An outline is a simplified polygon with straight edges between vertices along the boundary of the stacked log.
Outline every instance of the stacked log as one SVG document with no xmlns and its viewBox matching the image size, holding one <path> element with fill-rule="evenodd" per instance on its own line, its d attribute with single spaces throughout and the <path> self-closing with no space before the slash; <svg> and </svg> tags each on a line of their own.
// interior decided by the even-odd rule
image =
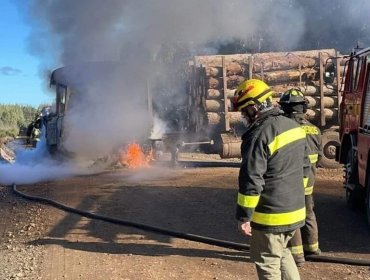
<svg viewBox="0 0 370 280">
<path fill-rule="evenodd" d="M 204 92 L 201 99 L 194 102 L 203 106 L 202 112 L 206 115 L 206 124 L 216 127 L 220 130 L 225 130 L 225 122 L 229 122 L 230 126 L 234 126 L 240 124 L 241 113 L 234 112 L 230 112 L 230 98 L 234 96 L 236 87 L 243 81 L 247 79 L 254 78 L 263 80 L 270 85 L 274 92 L 273 97 L 273 103 L 276 104 L 282 93 L 291 88 L 299 88 L 305 95 L 309 102 L 307 116 L 313 122 L 319 123 L 321 116 L 321 102 L 323 102 L 325 120 L 337 122 L 338 100 L 336 86 L 327 86 L 320 81 L 320 52 L 321 54 L 321 68 L 329 57 L 334 57 L 337 52 L 333 49 L 322 50 L 290 52 L 265 53 L 255 54 L 247 54 L 204 56 L 198 56 L 194 58 L 193 65 L 197 68 L 202 68 L 205 76 L 203 83 Z M 322 101 L 320 90 L 321 86 L 323 90 L 323 96 Z M 339 72 L 343 72 L 343 67 L 341 67 Z"/>
<path fill-rule="evenodd" d="M 223 100 L 206 100 L 206 112 L 220 112 L 224 111 L 224 104 Z M 230 107 L 230 100 L 227 100 L 228 104 L 228 107 Z"/>
<path fill-rule="evenodd" d="M 209 123 L 209 124 L 214 126 L 219 125 L 223 123 L 223 119 L 225 116 L 225 114 L 224 113 L 216 112 L 207 112 L 207 116 Z M 227 115 L 228 119 L 229 117 L 230 125 L 234 126 L 240 124 L 241 124 L 241 113 L 239 112 L 228 112 Z"/>
<path fill-rule="evenodd" d="M 207 90 L 207 99 L 223 99 L 224 95 L 223 97 L 224 94 L 222 90 L 214 89 L 211 88 Z M 229 90 L 231 89 L 226 89 L 226 96 L 229 97 L 233 97 L 235 93 L 235 89 Z"/>
<path fill-rule="evenodd" d="M 307 119 L 312 122 L 314 123 L 319 122 L 320 116 L 320 109 L 308 109 L 306 115 Z M 332 121 L 335 115 L 337 115 L 338 111 L 338 108 L 330 109 L 325 108 L 324 111 L 326 121 Z"/>
<path fill-rule="evenodd" d="M 207 112 L 208 123 L 211 125 L 216 126 L 222 124 L 225 114 L 222 112 Z M 241 113 L 239 112 L 228 112 L 227 115 L 232 126 L 241 125 Z M 312 122 L 318 122 L 320 118 L 320 109 L 308 109 L 306 115 L 307 119 Z M 335 114 L 337 114 L 338 109 L 337 108 L 331 109 L 324 108 L 325 113 L 325 117 L 327 121 L 328 121 L 332 120 Z"/>
<path fill-rule="evenodd" d="M 324 106 L 324 108 L 338 108 L 338 100 L 337 96 L 324 96 L 323 100 Z M 306 98 L 308 102 L 308 108 L 317 108 L 319 107 L 321 103 L 321 99 L 320 97 L 306 96 Z"/>
</svg>

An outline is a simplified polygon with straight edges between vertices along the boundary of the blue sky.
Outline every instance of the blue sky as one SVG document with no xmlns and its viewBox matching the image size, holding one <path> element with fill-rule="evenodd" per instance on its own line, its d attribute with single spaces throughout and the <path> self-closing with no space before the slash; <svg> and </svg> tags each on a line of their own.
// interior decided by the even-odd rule
<svg viewBox="0 0 370 280">
<path fill-rule="evenodd" d="M 47 90 L 46 86 L 47 82 L 42 80 L 39 74 L 39 60 L 35 57 L 30 55 L 27 50 L 27 39 L 30 29 L 24 21 L 16 6 L 12 2 L 12 0 L 0 0 L 0 36 L 1 40 L 0 45 L 0 104 L 17 104 L 37 106 L 43 103 L 51 103 L 53 100 L 52 94 Z"/>
</svg>

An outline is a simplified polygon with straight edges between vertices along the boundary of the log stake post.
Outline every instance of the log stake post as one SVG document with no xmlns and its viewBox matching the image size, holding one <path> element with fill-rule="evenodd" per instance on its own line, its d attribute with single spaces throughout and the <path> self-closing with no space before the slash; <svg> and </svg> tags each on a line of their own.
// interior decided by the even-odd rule
<svg viewBox="0 0 370 280">
<path fill-rule="evenodd" d="M 342 60 L 342 58 L 338 56 L 340 55 L 338 51 L 336 51 L 336 58 L 337 56 L 336 63 L 336 69 L 337 87 L 336 89 L 337 93 L 338 103 L 338 107 L 337 118 L 340 126 L 341 117 L 340 119 L 340 105 L 342 100 L 342 96 L 340 91 L 342 83 L 341 71 L 341 67 L 340 67 Z"/>
<path fill-rule="evenodd" d="M 261 62 L 261 78 L 263 82 L 264 80 L 264 62 Z"/>
<path fill-rule="evenodd" d="M 228 104 L 227 89 L 226 70 L 225 56 L 222 56 L 222 69 L 223 85 L 223 89 L 224 107 L 225 127 L 225 131 L 229 131 L 230 130 L 230 126 L 228 110 Z"/>
<path fill-rule="evenodd" d="M 253 79 L 253 57 L 252 55 L 248 57 L 249 68 L 248 79 Z"/>
<path fill-rule="evenodd" d="M 324 79 L 323 81 L 324 76 L 324 72 L 323 61 L 322 52 L 319 52 L 319 62 L 320 68 L 319 66 L 320 88 L 320 123 L 321 127 L 324 127 L 326 124 L 324 106 Z"/>
</svg>

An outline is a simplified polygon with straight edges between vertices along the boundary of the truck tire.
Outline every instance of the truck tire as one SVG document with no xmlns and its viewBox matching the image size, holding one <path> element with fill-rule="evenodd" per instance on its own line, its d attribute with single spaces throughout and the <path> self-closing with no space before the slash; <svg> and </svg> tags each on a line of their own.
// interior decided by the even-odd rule
<svg viewBox="0 0 370 280">
<path fill-rule="evenodd" d="M 341 164 L 335 161 L 335 151 L 336 147 L 340 146 L 339 134 L 337 131 L 333 130 L 325 130 L 322 134 L 322 156 L 319 163 L 319 166 L 324 168 L 333 169 L 341 168 Z"/>
<path fill-rule="evenodd" d="M 362 204 L 363 206 L 363 191 L 358 182 L 358 175 L 357 162 L 356 158 L 355 151 L 351 146 L 347 154 L 346 160 L 344 166 L 344 185 L 346 197 L 347 206 L 351 209 L 355 210 L 359 209 Z"/>
</svg>

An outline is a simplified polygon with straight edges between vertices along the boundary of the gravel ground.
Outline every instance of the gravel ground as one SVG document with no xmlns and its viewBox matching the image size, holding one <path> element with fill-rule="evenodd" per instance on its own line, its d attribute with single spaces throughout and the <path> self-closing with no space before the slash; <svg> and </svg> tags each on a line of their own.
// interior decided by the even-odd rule
<svg viewBox="0 0 370 280">
<path fill-rule="evenodd" d="M 113 279 L 140 280 L 144 279 L 165 280 L 171 279 L 220 280 L 256 279 L 255 269 L 247 253 L 169 237 L 88 219 L 47 206 L 27 201 L 12 194 L 10 187 L 0 186 L 0 214 L 2 218 L 0 228 L 0 280 L 18 279 L 43 280 L 75 279 L 98 280 Z M 174 169 L 156 169 L 139 172 L 127 170 L 117 170 L 97 175 L 75 177 L 29 185 L 19 186 L 19 189 L 27 193 L 49 197 L 68 205 L 100 214 L 160 227 L 243 243 L 247 241 L 236 230 L 236 223 L 233 217 L 238 168 L 238 161 L 219 162 L 215 158 L 211 164 L 197 154 L 186 159 L 192 161 Z M 321 247 L 325 255 L 351 258 L 370 259 L 369 232 L 362 214 L 350 211 L 345 206 L 344 192 L 342 186 L 342 170 L 319 169 L 315 194 Z M 370 280 L 370 267 L 325 263 L 307 262 L 300 270 L 302 280 L 321 279 Z"/>
<path fill-rule="evenodd" d="M 28 245 L 28 242 L 44 234 L 43 219 L 43 206 L 28 202 L 12 195 L 10 187 L 6 187 L 0 186 L 0 213 L 1 219 L 0 228 L 1 232 L 0 239 L 0 269 L 0 279 L 6 280 L 11 279 L 41 279 L 40 272 L 40 266 L 43 261 L 44 252 L 42 246 Z"/>
</svg>

